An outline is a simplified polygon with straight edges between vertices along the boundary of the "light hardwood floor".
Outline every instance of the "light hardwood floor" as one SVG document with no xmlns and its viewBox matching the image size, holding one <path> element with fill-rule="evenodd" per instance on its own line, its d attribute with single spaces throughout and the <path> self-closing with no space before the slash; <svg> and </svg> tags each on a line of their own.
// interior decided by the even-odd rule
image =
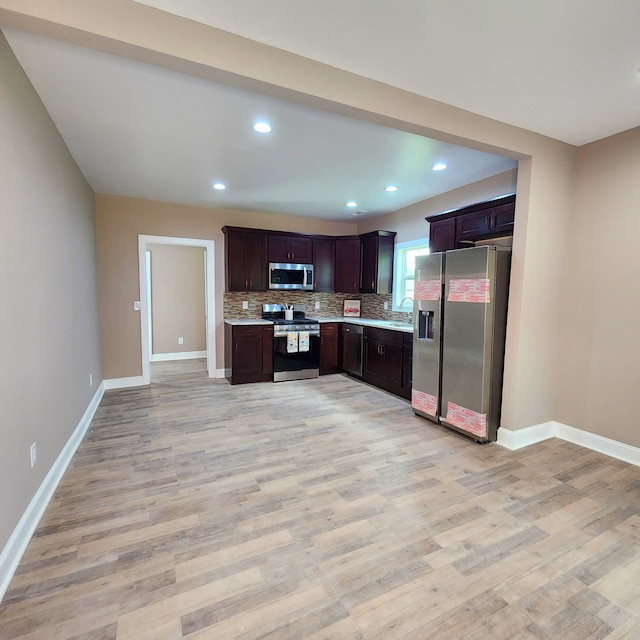
<svg viewBox="0 0 640 640">
<path fill-rule="evenodd" d="M 207 379 L 195 362 L 175 375 L 168 364 L 156 368 L 151 387 L 107 392 L 25 555 L 0 608 L 0 639 L 96 640 L 253 639 L 449 639 L 464 640 L 587 639 L 634 640 L 640 637 L 640 469 L 555 439 L 512 453 L 496 445 L 480 446 L 413 415 L 407 402 L 340 375 L 287 383 L 230 386 L 224 381 Z"/>
</svg>

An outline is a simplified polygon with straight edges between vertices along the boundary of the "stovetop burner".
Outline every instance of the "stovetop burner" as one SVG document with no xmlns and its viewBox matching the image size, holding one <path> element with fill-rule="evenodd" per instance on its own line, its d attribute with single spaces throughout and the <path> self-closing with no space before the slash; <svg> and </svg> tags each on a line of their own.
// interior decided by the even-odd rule
<svg viewBox="0 0 640 640">
<path fill-rule="evenodd" d="M 293 305 L 293 319 L 285 319 L 285 305 L 277 304 L 263 304 L 263 310 L 262 315 L 263 319 L 274 321 L 274 331 L 279 332 L 296 330 L 299 331 L 310 331 L 319 332 L 319 321 L 315 319 L 310 319 L 305 317 L 306 306 L 302 304 Z"/>
<path fill-rule="evenodd" d="M 285 305 L 277 304 L 263 304 L 262 313 L 262 318 L 266 320 L 270 320 L 280 325 L 315 324 L 319 324 L 318 320 L 306 318 L 306 308 L 304 304 L 293 305 L 293 319 L 285 319 Z"/>
<path fill-rule="evenodd" d="M 303 317 L 299 317 L 292 320 L 286 320 L 283 318 L 276 318 L 273 320 L 279 323 L 277 324 L 318 324 L 320 321 Z"/>
</svg>

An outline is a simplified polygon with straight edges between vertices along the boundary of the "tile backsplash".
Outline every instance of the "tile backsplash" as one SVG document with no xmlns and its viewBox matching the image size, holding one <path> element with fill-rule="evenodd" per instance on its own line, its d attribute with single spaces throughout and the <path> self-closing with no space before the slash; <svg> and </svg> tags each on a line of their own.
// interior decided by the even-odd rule
<svg viewBox="0 0 640 640">
<path fill-rule="evenodd" d="M 262 304 L 305 304 L 307 317 L 331 317 L 342 316 L 343 310 L 343 301 L 347 299 L 361 300 L 361 317 L 366 318 L 399 321 L 407 321 L 411 318 L 409 313 L 391 311 L 392 301 L 392 294 L 335 294 L 331 293 L 268 291 L 264 292 L 224 292 L 224 318 L 236 318 L 241 319 L 261 318 Z M 248 302 L 248 309 L 242 309 L 243 300 Z M 320 310 L 315 310 L 315 302 L 320 302 Z M 384 309 L 384 302 L 388 303 L 389 310 Z"/>
</svg>

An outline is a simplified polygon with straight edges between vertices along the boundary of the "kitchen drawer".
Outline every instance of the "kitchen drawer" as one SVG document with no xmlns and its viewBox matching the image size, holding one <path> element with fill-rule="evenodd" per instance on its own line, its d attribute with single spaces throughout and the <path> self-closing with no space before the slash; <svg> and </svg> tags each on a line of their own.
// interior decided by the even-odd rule
<svg viewBox="0 0 640 640">
<path fill-rule="evenodd" d="M 364 333 L 365 337 L 382 342 L 382 343 L 390 345 L 402 345 L 404 332 L 374 327 L 364 327 Z"/>
<path fill-rule="evenodd" d="M 339 323 L 320 323 L 320 331 L 322 335 L 337 335 L 338 331 Z"/>
</svg>

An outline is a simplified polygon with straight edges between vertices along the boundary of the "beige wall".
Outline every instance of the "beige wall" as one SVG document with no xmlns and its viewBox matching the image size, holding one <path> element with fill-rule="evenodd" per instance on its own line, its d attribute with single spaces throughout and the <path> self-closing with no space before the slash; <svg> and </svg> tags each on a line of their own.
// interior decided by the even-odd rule
<svg viewBox="0 0 640 640">
<path fill-rule="evenodd" d="M 517 170 L 513 169 L 484 180 L 479 181 L 414 204 L 387 215 L 359 221 L 358 226 L 358 233 L 365 233 L 380 229 L 396 231 L 396 243 L 404 242 L 429 237 L 429 224 L 425 221 L 426 217 L 515 192 L 517 183 Z"/>
<path fill-rule="evenodd" d="M 93 194 L 71 157 L 60 136 L 4 39 L 0 33 L 0 177 L 2 200 L 0 213 L 0 322 L 0 488 L 0 550 L 4 546 L 42 481 L 85 412 L 101 380 L 101 367 L 98 323 Z M 29 447 L 35 441 L 37 445 L 37 465 L 30 469 Z M 89 373 L 93 375 L 93 387 L 89 386 Z"/>
<path fill-rule="evenodd" d="M 522 159 L 518 171 L 518 196 L 507 345 L 502 425 L 515 430 L 552 419 L 559 333 L 559 312 L 552 313 L 542 331 L 536 312 L 550 301 L 559 301 L 562 254 L 554 249 L 563 244 L 566 222 L 569 216 L 575 148 L 556 141 L 303 58 L 126 0 L 112 0 L 108 5 L 98 0 L 60 0 L 55 3 L 43 3 L 38 0 L 0 0 L 0 18 L 9 24 L 212 79 L 359 118 Z M 111 263 L 119 251 L 124 262 L 114 265 L 114 278 L 101 279 L 101 305 L 105 374 L 108 378 L 140 374 L 139 348 L 126 352 L 126 346 L 139 342 L 139 323 L 131 308 L 138 286 L 127 273 L 135 264 L 135 233 L 154 233 L 149 229 L 131 230 L 131 222 L 123 219 L 120 229 L 114 220 L 109 229 L 99 226 L 108 216 L 99 216 L 98 250 L 101 249 L 101 230 L 121 240 L 102 261 Z M 180 221 L 166 218 L 159 227 L 181 227 Z M 108 310 L 103 307 L 106 301 L 114 303 Z M 118 277 L 122 286 L 113 285 Z M 544 262 L 534 258 L 545 255 Z"/>
<path fill-rule="evenodd" d="M 502 425 L 515 430 L 553 419 L 560 333 L 561 272 L 564 262 L 562 248 L 569 242 L 567 223 L 571 214 L 575 147 L 416 95 L 141 5 L 127 0 L 59 0 L 53 4 L 35 0 L 0 0 L 0 20 L 15 26 L 204 77 L 263 92 L 301 104 L 313 106 L 488 151 L 499 152 L 519 160 L 518 190 L 506 356 Z M 98 235 L 99 251 L 109 244 L 109 252 L 103 252 L 102 265 L 111 264 L 120 252 L 124 263 L 115 265 L 113 278 L 101 278 L 101 312 L 104 323 L 103 346 L 106 376 L 113 377 L 139 374 L 139 350 L 124 353 L 127 344 L 139 343 L 139 325 L 130 304 L 136 297 L 137 284 L 128 271 L 135 264 L 135 233 L 153 233 L 149 226 L 180 228 L 184 224 L 174 217 L 138 219 L 140 230 L 104 205 Z M 540 309 L 550 309 L 543 324 L 540 320 Z M 105 310 L 105 302 L 114 304 Z"/>
<path fill-rule="evenodd" d="M 566 245 L 562 294 L 563 323 L 559 351 L 559 374 L 557 396 L 556 420 L 569 425 L 640 447 L 640 394 L 638 390 L 640 375 L 640 254 L 638 247 L 640 231 L 640 127 L 582 147 L 577 157 L 575 201 Z"/>
<path fill-rule="evenodd" d="M 158 244 L 148 244 L 147 248 L 151 255 L 151 306 L 152 328 L 152 354 L 160 354 L 202 351 L 206 349 L 205 305 L 205 269 L 204 265 L 205 249 L 198 247 Z M 178 343 L 178 337 L 183 337 L 183 345 Z"/>
<path fill-rule="evenodd" d="M 517 201 L 509 311 L 502 426 L 517 430 L 553 419 L 637 446 L 639 342 L 637 336 L 639 256 L 634 244 L 638 230 L 640 134 L 638 129 L 577 149 L 562 143 L 125 0 L 0 0 L 0 24 L 10 25 L 264 93 L 385 125 L 518 158 Z M 0 172 L 3 198 L 0 261 L 2 352 L 0 359 L 0 481 L 5 489 L 0 502 L 0 547 L 4 544 L 87 406 L 100 377 L 92 194 L 4 40 L 0 38 Z M 110 378 L 141 375 L 140 320 L 131 303 L 138 298 L 137 234 L 164 235 L 213 239 L 216 247 L 216 316 L 218 368 L 222 368 L 223 246 L 220 228 L 223 224 L 339 234 L 356 232 L 355 225 L 336 225 L 279 216 L 184 207 L 114 196 L 96 196 L 96 226 L 103 374 Z M 414 211 L 395 220 L 402 237 L 416 233 Z M 29 469 L 28 447 L 38 442 L 38 465 Z M 88 373 L 94 373 L 94 389 L 88 386 Z"/>
<path fill-rule="evenodd" d="M 215 300 L 216 368 L 224 369 L 223 318 L 224 269 L 224 240 L 221 228 L 226 225 L 289 231 L 343 235 L 356 233 L 356 224 L 336 223 L 291 216 L 231 210 L 191 207 L 131 198 L 97 194 L 96 199 L 96 213 L 99 293 L 102 334 L 103 372 L 105 379 L 140 376 L 142 372 L 141 358 L 140 313 L 133 310 L 133 302 L 139 299 L 138 250 L 138 234 L 214 240 L 215 278 Z"/>
</svg>

